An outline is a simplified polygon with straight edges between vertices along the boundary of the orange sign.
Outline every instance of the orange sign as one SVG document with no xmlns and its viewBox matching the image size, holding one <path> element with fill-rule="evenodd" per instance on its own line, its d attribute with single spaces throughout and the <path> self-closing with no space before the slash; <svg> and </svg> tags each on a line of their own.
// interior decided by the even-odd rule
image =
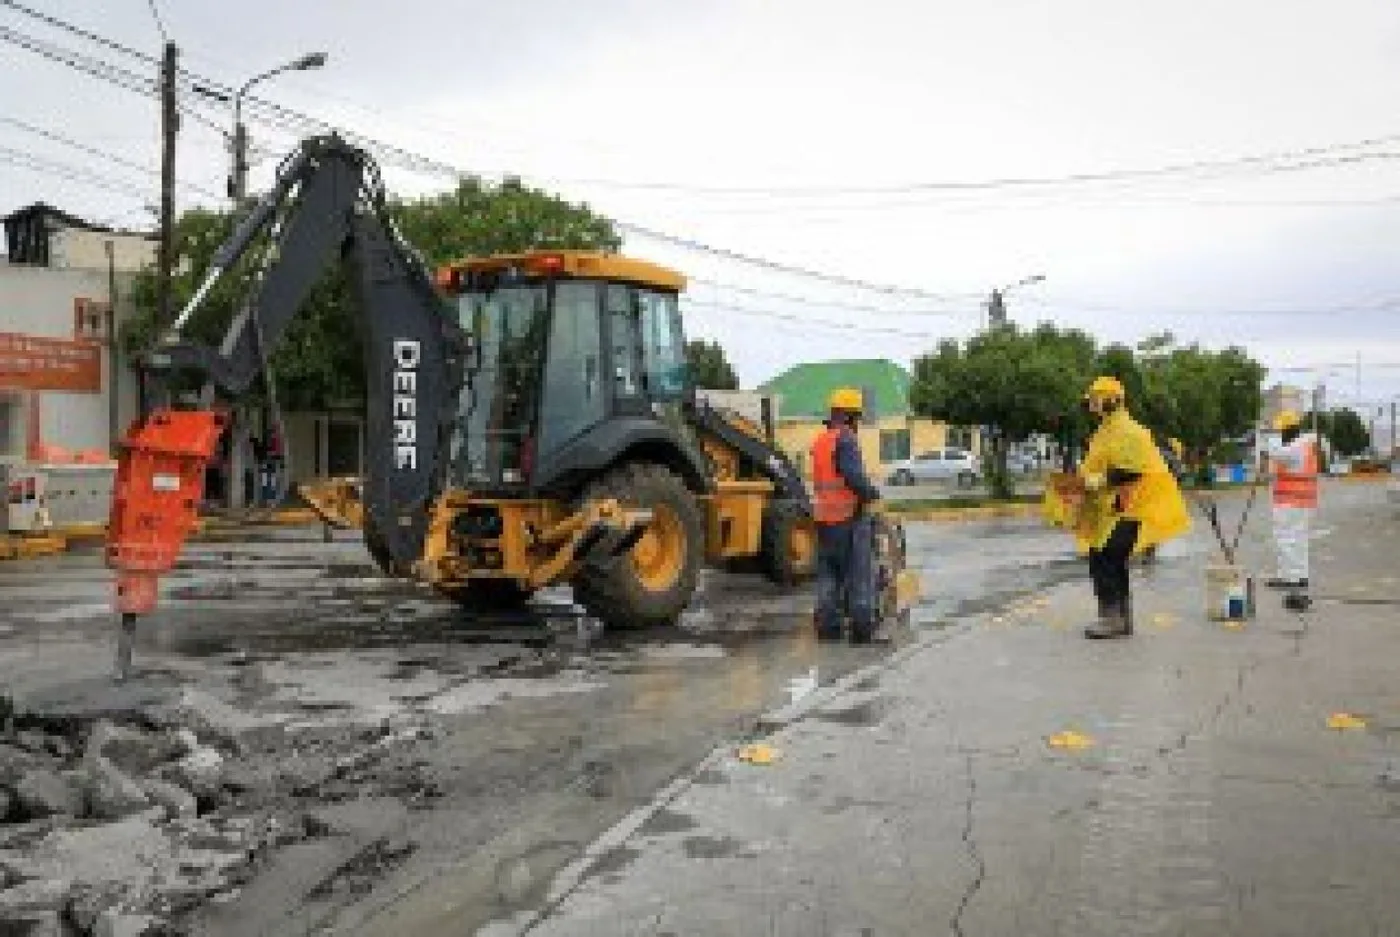
<svg viewBox="0 0 1400 937">
<path fill-rule="evenodd" d="M 98 342 L 65 340 L 11 333 L 0 333 L 0 389 L 99 393 L 101 389 L 101 346 Z"/>
</svg>

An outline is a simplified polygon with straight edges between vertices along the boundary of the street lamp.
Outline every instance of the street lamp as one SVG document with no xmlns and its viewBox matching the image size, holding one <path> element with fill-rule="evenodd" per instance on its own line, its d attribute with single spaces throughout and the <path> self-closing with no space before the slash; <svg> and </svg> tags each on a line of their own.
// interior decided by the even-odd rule
<svg viewBox="0 0 1400 937">
<path fill-rule="evenodd" d="M 1042 282 L 1046 279 L 1044 275 L 1037 274 L 1029 276 L 1009 285 L 993 290 L 987 304 L 988 322 L 989 327 L 1004 325 L 1007 321 L 1004 298 L 1007 293 L 1024 286 Z"/>
<path fill-rule="evenodd" d="M 248 136 L 241 115 L 242 100 L 246 93 L 257 83 L 289 71 L 303 71 L 316 69 L 326 65 L 327 53 L 316 52 L 304 55 L 297 59 L 274 68 L 253 77 L 240 87 L 234 97 L 234 107 L 233 164 L 228 186 L 229 195 L 237 207 L 246 197 L 248 163 L 247 162 Z"/>
</svg>

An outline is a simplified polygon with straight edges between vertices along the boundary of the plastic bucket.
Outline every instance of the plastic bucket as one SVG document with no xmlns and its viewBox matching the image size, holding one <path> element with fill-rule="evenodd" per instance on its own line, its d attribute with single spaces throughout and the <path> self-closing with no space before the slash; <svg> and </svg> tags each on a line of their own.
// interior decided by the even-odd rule
<svg viewBox="0 0 1400 937">
<path fill-rule="evenodd" d="M 1205 570 L 1205 588 L 1206 618 L 1215 621 L 1239 621 L 1251 617 L 1254 612 L 1253 583 L 1241 567 L 1227 564 L 1208 564 Z"/>
</svg>

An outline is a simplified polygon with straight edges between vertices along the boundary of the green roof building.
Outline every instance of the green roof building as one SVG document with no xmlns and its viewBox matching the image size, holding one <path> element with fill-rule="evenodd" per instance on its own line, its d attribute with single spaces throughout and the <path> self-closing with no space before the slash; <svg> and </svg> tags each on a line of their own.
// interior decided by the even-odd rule
<svg viewBox="0 0 1400 937">
<path fill-rule="evenodd" d="M 910 375 L 903 367 L 886 359 L 854 359 L 798 364 L 762 385 L 760 392 L 780 396 L 779 411 L 783 420 L 821 420 L 828 414 L 827 399 L 832 391 L 841 387 L 856 387 L 864 392 L 868 420 L 877 420 L 909 416 Z"/>
</svg>

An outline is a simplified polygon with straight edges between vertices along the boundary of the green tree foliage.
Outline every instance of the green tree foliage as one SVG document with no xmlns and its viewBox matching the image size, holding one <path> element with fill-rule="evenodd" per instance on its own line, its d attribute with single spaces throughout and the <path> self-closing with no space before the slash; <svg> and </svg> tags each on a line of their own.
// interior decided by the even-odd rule
<svg viewBox="0 0 1400 937">
<path fill-rule="evenodd" d="M 910 403 L 916 413 L 953 424 L 994 428 L 988 473 L 994 495 L 1003 496 L 1011 490 L 1005 466 L 1009 444 L 1037 433 L 1051 434 L 1065 450 L 1081 449 L 1093 428 L 1081 405 L 1083 392 L 1095 375 L 1112 375 L 1124 383 L 1131 412 L 1160 437 L 1180 439 L 1189 454 L 1204 462 L 1227 440 L 1245 437 L 1253 430 L 1260 408 L 1264 368 L 1235 346 L 1218 352 L 1192 345 L 1181 347 L 1170 334 L 1154 336 L 1134 348 L 1114 343 L 1099 349 L 1087 334 L 1043 324 L 1029 333 L 1010 325 L 986 331 L 964 342 L 943 341 L 934 352 L 915 360 Z"/>
<path fill-rule="evenodd" d="M 1094 355 L 1092 339 L 1077 331 L 1062 332 L 1046 324 L 1031 332 L 1021 331 L 1014 323 L 983 332 L 963 343 L 945 339 L 932 354 L 915 359 L 910 403 L 915 412 L 955 425 L 988 427 L 992 458 L 986 460 L 989 481 L 994 495 L 1001 497 L 1011 494 L 1011 483 L 1006 461 L 1011 444 L 1038 432 L 1050 432 L 1074 418 L 1076 400 L 1087 382 Z"/>
<path fill-rule="evenodd" d="M 703 340 L 693 340 L 686 344 L 686 354 L 694 385 L 699 388 L 715 390 L 737 390 L 739 386 L 738 377 L 718 342 L 710 342 Z"/>
<path fill-rule="evenodd" d="M 1355 456 L 1367 451 L 1371 445 L 1370 433 L 1361 416 L 1350 408 L 1341 408 L 1318 414 L 1309 413 L 1304 417 L 1304 429 L 1310 429 L 1315 418 L 1319 433 L 1327 440 L 1335 453 L 1342 456 Z"/>
<path fill-rule="evenodd" d="M 431 267 L 468 256 L 548 247 L 617 250 L 621 242 L 611 222 L 582 205 L 576 205 L 510 180 L 496 187 L 474 178 L 465 178 L 451 191 L 420 199 L 391 201 L 387 210 L 406 239 Z M 332 401 L 361 398 L 364 391 L 363 356 L 347 269 L 333 263 L 287 330 L 272 360 L 281 404 L 291 409 L 322 408 Z M 232 218 L 226 213 L 197 209 L 182 214 L 176 225 L 177 274 L 173 283 L 174 310 L 181 308 L 203 279 L 215 251 L 232 229 Z M 241 300 L 248 295 L 257 249 L 253 249 L 215 288 L 186 328 L 186 338 L 217 345 L 232 320 Z M 130 354 L 151 348 L 156 338 L 156 272 L 148 269 L 138 275 L 132 291 L 138 314 L 122 329 L 121 341 Z"/>
</svg>

